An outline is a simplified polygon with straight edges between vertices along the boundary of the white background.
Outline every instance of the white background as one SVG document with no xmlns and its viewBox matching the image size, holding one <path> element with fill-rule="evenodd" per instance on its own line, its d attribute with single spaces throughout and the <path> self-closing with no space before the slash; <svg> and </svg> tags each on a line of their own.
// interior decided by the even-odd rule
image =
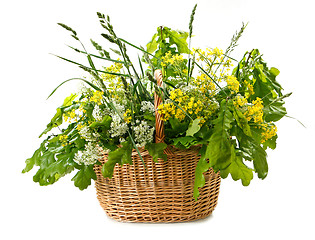
<svg viewBox="0 0 315 240">
<path fill-rule="evenodd" d="M 276 151 L 268 152 L 269 174 L 263 182 L 256 177 L 248 187 L 243 187 L 240 182 L 234 182 L 229 178 L 222 181 L 218 205 L 212 216 L 207 219 L 190 223 L 172 224 L 141 224 L 119 223 L 108 218 L 98 204 L 93 186 L 82 192 L 73 186 L 69 175 L 52 186 L 41 187 L 31 181 L 33 172 L 21 175 L 25 159 L 31 156 L 40 143 L 38 137 L 55 112 L 55 108 L 60 105 L 70 91 L 75 91 L 76 83 L 66 85 L 46 102 L 47 95 L 61 82 L 72 77 L 81 77 L 82 73 L 78 68 L 49 54 L 53 53 L 81 61 L 77 54 L 68 49 L 65 44 L 78 46 L 68 33 L 55 23 L 61 22 L 73 27 L 92 52 L 93 48 L 89 43 L 90 37 L 101 43 L 108 44 L 99 34 L 103 32 L 98 22 L 96 12 L 100 11 L 110 15 L 117 34 L 133 43 L 144 45 L 148 42 L 158 26 L 165 25 L 175 29 L 188 30 L 189 17 L 195 1 L 171 0 L 147 1 L 82 1 L 76 0 L 34 1 L 11 0 L 0 4 L 0 63 L 1 75 L 0 96 L 1 100 L 0 119 L 1 181 L 0 196 L 1 239 L 175 239 L 314 239 L 315 208 L 314 179 L 315 160 L 314 153 L 315 116 L 314 111 L 314 26 L 315 22 L 313 1 L 239 0 L 212 0 L 196 1 L 199 5 L 195 16 L 193 46 L 226 48 L 234 32 L 240 28 L 242 22 L 250 22 L 233 55 L 239 60 L 244 52 L 253 48 L 259 48 L 269 65 L 276 67 L 281 71 L 278 80 L 284 88 L 286 93 L 293 92 L 286 105 L 289 115 L 298 118 L 307 128 L 302 127 L 297 121 L 288 118 L 281 120 L 278 124 L 279 137 Z"/>
</svg>

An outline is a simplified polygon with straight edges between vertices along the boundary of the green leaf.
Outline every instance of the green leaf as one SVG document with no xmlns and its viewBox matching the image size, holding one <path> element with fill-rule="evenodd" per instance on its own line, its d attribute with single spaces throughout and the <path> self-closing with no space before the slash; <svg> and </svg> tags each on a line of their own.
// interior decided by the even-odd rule
<svg viewBox="0 0 315 240">
<path fill-rule="evenodd" d="M 192 136 L 200 130 L 200 126 L 199 124 L 201 119 L 196 119 L 192 121 L 189 127 L 186 132 L 186 136 Z"/>
<path fill-rule="evenodd" d="M 41 156 L 41 150 L 40 148 L 36 150 L 31 158 L 29 158 L 25 161 L 26 165 L 24 169 L 23 168 L 22 173 L 25 173 L 30 171 Z"/>
<path fill-rule="evenodd" d="M 155 162 L 159 161 L 157 160 L 159 159 L 163 159 L 165 162 L 167 159 L 167 154 L 164 153 L 164 151 L 167 147 L 167 144 L 165 143 L 148 143 L 145 145 L 145 149 L 148 150 L 149 153 L 152 157 Z"/>
<path fill-rule="evenodd" d="M 254 148 L 253 155 L 252 153 L 253 159 L 254 167 L 257 173 L 259 178 L 263 179 L 267 176 L 268 172 L 268 168 L 267 159 L 266 160 L 267 155 L 265 151 L 260 145 L 256 144 L 254 144 Z"/>
<path fill-rule="evenodd" d="M 68 153 L 64 152 L 63 152 L 59 154 L 57 156 L 56 155 L 57 161 L 54 162 L 45 169 L 45 174 L 48 176 L 53 176 L 57 174 L 61 177 L 73 171 L 75 167 L 76 164 L 75 163 L 73 160 L 76 150 L 74 150 Z"/>
<path fill-rule="evenodd" d="M 156 38 L 158 35 L 156 32 L 153 36 L 151 41 L 146 45 L 147 49 L 148 54 L 149 53 L 152 53 L 156 50 L 158 46 L 158 41 L 157 43 Z"/>
<path fill-rule="evenodd" d="M 53 118 L 51 120 L 46 127 L 46 128 L 41 134 L 39 137 L 47 133 L 52 129 L 62 124 L 63 121 L 62 116 L 63 112 L 61 108 L 64 107 L 70 106 L 77 96 L 76 94 L 72 94 L 66 98 L 65 99 L 61 107 L 57 108 L 57 111 Z"/>
<path fill-rule="evenodd" d="M 165 131 L 166 136 L 171 137 L 177 137 L 177 136 L 182 134 L 186 132 L 188 128 L 189 124 L 187 121 L 180 122 L 178 119 L 174 118 L 170 118 L 169 121 L 169 122 L 171 126 L 170 128 L 166 128 Z"/>
<path fill-rule="evenodd" d="M 247 136 L 252 136 L 251 130 L 247 120 L 243 113 L 239 110 L 235 108 L 233 108 L 233 113 L 234 117 L 236 120 L 237 124 L 243 131 Z"/>
<path fill-rule="evenodd" d="M 108 115 L 107 115 L 103 118 L 102 122 L 93 122 L 89 127 L 92 129 L 98 127 L 103 127 L 104 130 L 108 130 L 110 129 L 110 125 L 112 121 L 112 118 Z"/>
<path fill-rule="evenodd" d="M 231 158 L 233 159 L 231 163 L 227 168 L 220 171 L 220 176 L 223 178 L 225 178 L 229 175 L 227 174 L 231 174 L 233 180 L 237 181 L 237 180 L 241 179 L 243 186 L 248 186 L 253 178 L 253 174 L 252 170 L 243 163 L 242 158 L 241 156 L 235 156 Z"/>
<path fill-rule="evenodd" d="M 200 152 L 201 156 L 197 164 L 195 171 L 195 175 L 194 190 L 193 196 L 194 196 L 196 202 L 199 195 L 199 188 L 203 187 L 205 185 L 205 181 L 204 172 L 206 172 L 210 167 L 210 165 L 206 158 L 205 154 L 206 150 L 206 146 L 204 144 L 202 148 L 201 147 L 199 154 Z"/>
<path fill-rule="evenodd" d="M 188 43 L 187 42 L 187 38 L 189 34 L 188 32 L 179 31 L 171 30 L 170 28 L 164 27 L 163 30 L 163 32 L 169 35 L 169 41 L 170 47 L 173 43 L 174 44 L 177 46 L 179 54 L 180 53 L 189 53 Z"/>
<path fill-rule="evenodd" d="M 209 140 L 209 143 L 207 147 L 206 156 L 209 160 L 210 166 L 215 170 L 223 169 L 227 167 L 231 162 L 232 152 L 232 144 L 230 140 L 230 136 L 229 131 L 232 126 L 231 124 L 234 120 L 232 113 L 229 111 L 228 107 L 229 101 L 224 100 L 221 101 L 220 107 L 220 111 L 218 117 L 218 118 L 213 121 L 214 125 L 214 130 L 212 135 Z"/>
<path fill-rule="evenodd" d="M 287 114 L 286 108 L 283 106 L 285 102 L 282 100 L 278 101 L 274 101 L 264 107 L 263 111 L 265 120 L 266 122 L 270 122 L 272 121 L 274 122 L 279 120 L 284 116 Z"/>
<path fill-rule="evenodd" d="M 276 147 L 276 141 L 278 136 L 276 135 L 274 136 L 263 143 L 263 146 L 266 151 L 267 147 L 269 147 L 269 148 L 274 150 Z"/>
<path fill-rule="evenodd" d="M 54 176 L 48 176 L 45 171 L 48 166 L 55 162 L 55 153 L 52 152 L 48 150 L 45 151 L 47 152 L 44 152 L 39 161 L 39 164 L 40 168 L 33 177 L 33 181 L 36 182 L 37 182 L 42 186 L 44 186 L 52 184 L 56 181 L 56 177 Z"/>
<path fill-rule="evenodd" d="M 196 145 L 198 141 L 195 137 L 189 136 L 184 136 L 186 137 L 181 137 L 173 139 L 173 143 L 177 148 L 186 149 L 190 148 L 192 145 Z"/>
<path fill-rule="evenodd" d="M 126 141 L 121 144 L 123 146 L 121 147 L 120 147 L 115 150 L 108 153 L 107 161 L 104 164 L 102 168 L 102 173 L 104 177 L 112 178 L 113 174 L 114 168 L 117 163 L 121 165 L 126 164 L 132 164 L 132 160 L 131 156 L 132 152 L 132 144 L 128 141 Z"/>
<path fill-rule="evenodd" d="M 248 160 L 252 160 L 254 165 L 255 170 L 257 173 L 259 178 L 264 179 L 267 175 L 268 173 L 267 154 L 260 144 L 260 136 L 254 136 L 254 131 L 252 131 L 253 133 L 253 137 L 246 136 L 246 135 L 241 132 L 243 131 L 238 130 L 237 133 L 237 138 L 239 142 L 239 149 L 246 154 L 242 156 Z"/>
<path fill-rule="evenodd" d="M 74 181 L 74 185 L 80 189 L 80 190 L 84 190 L 85 189 L 90 185 L 91 185 L 91 181 L 92 179 L 96 181 L 97 177 L 94 171 L 93 166 L 94 165 L 82 165 L 81 168 L 71 180 Z"/>
<path fill-rule="evenodd" d="M 201 139 L 205 141 L 208 141 L 210 138 L 213 132 L 213 129 L 208 127 L 205 123 L 198 132 L 194 134 L 194 136 Z"/>
<path fill-rule="evenodd" d="M 228 138 L 229 138 L 229 135 L 224 131 L 220 132 L 214 132 L 209 140 L 209 143 L 207 147 L 206 156 L 209 160 L 210 166 L 214 168 L 214 170 L 218 171 L 219 169 L 223 169 L 227 167 L 231 162 L 231 155 L 232 157 L 231 148 L 231 143 Z"/>
</svg>

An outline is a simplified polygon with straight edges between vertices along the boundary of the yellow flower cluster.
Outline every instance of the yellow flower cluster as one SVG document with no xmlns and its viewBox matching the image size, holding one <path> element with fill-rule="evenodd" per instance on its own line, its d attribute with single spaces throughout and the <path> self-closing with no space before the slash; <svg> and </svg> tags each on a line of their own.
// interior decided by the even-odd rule
<svg viewBox="0 0 315 240">
<path fill-rule="evenodd" d="M 162 116 L 162 120 L 166 121 L 171 118 L 175 118 L 182 122 L 185 118 L 187 113 L 193 118 L 197 118 L 201 119 L 200 124 L 201 125 L 209 118 L 210 118 L 217 109 L 216 104 L 208 104 L 206 107 L 200 99 L 202 98 L 197 98 L 195 93 L 190 96 L 188 94 L 184 94 L 181 89 L 176 89 L 170 92 L 170 99 L 175 102 L 170 102 L 159 105 L 158 109 L 158 113 Z M 202 94 L 198 97 L 203 96 Z"/>
<path fill-rule="evenodd" d="M 227 76 L 226 80 L 227 84 L 227 87 L 233 92 L 231 93 L 237 92 L 235 93 L 239 92 L 239 82 L 235 76 L 229 75 L 231 76 Z"/>
<path fill-rule="evenodd" d="M 103 69 L 107 72 L 118 73 L 120 73 L 121 69 L 123 68 L 123 64 L 121 63 L 119 63 L 115 62 L 114 64 L 108 67 L 106 67 Z M 101 75 L 101 77 L 103 80 L 103 81 L 107 82 L 111 82 L 116 78 L 118 77 L 116 75 L 104 73 L 104 74 Z M 118 59 L 117 59 L 118 61 L 120 60 Z"/>
<path fill-rule="evenodd" d="M 130 123 L 132 119 L 131 112 L 130 108 L 129 110 L 128 108 L 124 114 L 124 120 L 128 123 Z"/>
<path fill-rule="evenodd" d="M 196 77 L 193 83 L 199 88 L 202 93 L 212 93 L 216 90 L 216 86 L 212 80 L 205 74 L 201 74 Z"/>
<path fill-rule="evenodd" d="M 64 119 L 64 121 L 70 123 L 74 120 L 76 120 L 77 116 L 76 112 L 75 114 L 75 109 L 70 110 L 72 111 L 66 113 L 63 115 Z"/>
<path fill-rule="evenodd" d="M 158 107 L 158 112 L 161 116 L 161 119 L 164 121 L 170 120 L 168 119 L 170 118 L 176 114 L 176 106 L 172 103 L 166 103 L 164 104 L 160 104 Z"/>
<path fill-rule="evenodd" d="M 252 96 L 250 95 L 254 95 L 254 92 L 253 85 L 252 85 L 246 80 L 245 79 L 244 84 L 246 87 L 248 91 L 247 97 Z"/>
<path fill-rule="evenodd" d="M 174 89 L 174 90 L 170 92 L 170 99 L 178 101 L 180 103 L 187 99 L 188 97 L 189 96 L 184 96 L 184 95 L 181 89 Z"/>
<path fill-rule="evenodd" d="M 211 61 L 211 62 L 215 60 L 213 59 L 217 59 L 218 61 L 222 61 L 223 59 L 223 50 L 220 49 L 216 47 L 216 48 L 213 49 L 207 48 L 205 50 L 199 49 L 193 49 L 193 53 L 194 52 L 198 53 L 197 57 L 197 61 L 204 61 L 206 59 Z"/>
<path fill-rule="evenodd" d="M 62 144 L 62 146 L 66 146 L 67 145 L 67 141 L 68 137 L 67 135 L 59 135 L 59 140 Z"/>
<path fill-rule="evenodd" d="M 263 121 L 263 101 L 258 97 L 251 103 L 254 104 L 247 107 L 247 111 L 245 112 L 245 116 L 248 121 L 250 121 L 252 118 L 255 123 L 262 123 Z"/>
<path fill-rule="evenodd" d="M 95 91 L 94 90 L 93 95 L 90 99 L 91 102 L 95 102 L 96 104 L 101 105 L 102 103 L 102 97 L 104 93 L 101 91 L 97 91 L 99 90 Z"/>
<path fill-rule="evenodd" d="M 238 94 L 233 100 L 234 106 L 237 106 L 235 107 L 240 108 L 244 106 L 248 103 L 246 98 L 242 97 L 244 96 Z"/>
<path fill-rule="evenodd" d="M 178 65 L 182 63 L 184 61 L 183 56 L 178 54 L 172 55 L 170 51 L 166 53 L 161 59 L 162 60 L 161 64 L 164 68 L 165 67 L 168 65 L 176 65 L 176 64 Z"/>
<path fill-rule="evenodd" d="M 261 134 L 262 137 L 261 142 L 262 143 L 263 143 L 271 138 L 277 134 L 277 127 L 273 124 L 270 125 L 266 124 L 262 124 L 261 129 L 262 127 L 263 131 Z"/>
<path fill-rule="evenodd" d="M 189 114 L 191 114 L 195 113 L 197 115 L 201 110 L 202 112 L 202 102 L 199 100 L 198 99 L 196 102 L 194 97 L 191 97 L 188 103 L 187 108 Z"/>
<path fill-rule="evenodd" d="M 78 132 L 79 131 L 87 125 L 83 123 L 79 123 L 76 128 L 77 128 Z"/>
</svg>

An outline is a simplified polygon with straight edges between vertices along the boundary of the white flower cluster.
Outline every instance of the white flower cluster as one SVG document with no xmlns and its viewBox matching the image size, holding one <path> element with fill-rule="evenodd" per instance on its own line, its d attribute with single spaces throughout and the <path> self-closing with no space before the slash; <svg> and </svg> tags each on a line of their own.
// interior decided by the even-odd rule
<svg viewBox="0 0 315 240">
<path fill-rule="evenodd" d="M 181 89 L 183 93 L 189 93 L 195 90 L 196 90 L 197 86 L 189 84 L 190 85 L 185 85 L 187 84 L 180 86 L 180 90 Z"/>
<path fill-rule="evenodd" d="M 95 120 L 101 122 L 103 120 L 104 116 L 105 115 L 103 111 L 102 112 L 99 106 L 100 105 L 95 105 L 93 110 L 92 114 Z"/>
<path fill-rule="evenodd" d="M 118 114 L 115 114 L 110 117 L 112 117 L 112 121 L 110 127 L 109 133 L 110 133 L 112 138 L 115 137 L 124 135 L 127 131 L 128 130 L 128 126 L 126 122 L 123 122 L 121 118 Z"/>
<path fill-rule="evenodd" d="M 147 111 L 151 113 L 155 114 L 155 111 L 154 104 L 150 103 L 152 102 L 146 101 L 142 101 L 141 104 L 141 109 L 139 109 L 143 112 L 146 112 Z"/>
<path fill-rule="evenodd" d="M 141 123 L 138 119 L 136 122 L 136 124 L 140 124 L 132 127 L 132 128 L 135 134 L 135 140 L 134 138 L 137 147 L 142 147 L 146 145 L 146 143 L 152 142 L 153 140 L 154 127 L 149 126 L 147 122 L 142 120 Z"/>
<path fill-rule="evenodd" d="M 88 126 L 83 126 L 85 127 L 82 127 L 79 131 L 80 136 L 86 140 L 86 141 L 91 142 L 96 142 L 97 140 L 100 136 L 98 133 L 91 132 Z"/>
<path fill-rule="evenodd" d="M 102 154 L 101 150 L 95 143 L 89 142 L 85 145 L 85 150 L 83 151 L 78 151 L 75 155 L 73 160 L 78 164 L 82 164 L 86 165 L 95 164 Z"/>
<path fill-rule="evenodd" d="M 122 115 L 124 114 L 125 110 L 125 106 L 115 102 L 112 102 L 112 103 L 116 109 L 119 114 Z M 115 112 L 114 114 L 113 112 L 109 115 L 114 115 L 118 113 Z"/>
</svg>

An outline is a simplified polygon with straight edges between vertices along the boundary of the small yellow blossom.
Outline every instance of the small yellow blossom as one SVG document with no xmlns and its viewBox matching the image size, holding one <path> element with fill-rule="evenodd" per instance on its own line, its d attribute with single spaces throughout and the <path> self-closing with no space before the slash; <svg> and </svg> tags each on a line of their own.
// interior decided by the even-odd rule
<svg viewBox="0 0 315 240">
<path fill-rule="evenodd" d="M 262 143 L 263 143 L 271 138 L 277 134 L 277 127 L 273 124 L 269 125 L 267 124 L 263 124 L 262 129 L 264 130 L 261 134 L 262 137 L 261 142 Z"/>
<path fill-rule="evenodd" d="M 124 114 L 124 120 L 128 123 L 130 123 L 132 119 L 131 112 L 130 108 L 129 110 L 128 108 Z"/>
<path fill-rule="evenodd" d="M 102 91 L 98 91 L 98 90 L 94 92 L 93 95 L 90 99 L 91 102 L 95 102 L 96 104 L 101 105 L 102 103 L 102 97 L 104 93 Z"/>
<path fill-rule="evenodd" d="M 252 118 L 255 123 L 262 123 L 263 121 L 263 102 L 258 96 L 252 103 L 252 105 L 248 106 L 246 113 L 245 111 L 245 116 L 248 121 L 250 121 Z"/>
<path fill-rule="evenodd" d="M 236 94 L 239 90 L 239 83 L 236 77 L 234 76 L 227 76 L 227 79 L 226 80 L 228 88 L 233 92 L 236 92 Z"/>
</svg>

